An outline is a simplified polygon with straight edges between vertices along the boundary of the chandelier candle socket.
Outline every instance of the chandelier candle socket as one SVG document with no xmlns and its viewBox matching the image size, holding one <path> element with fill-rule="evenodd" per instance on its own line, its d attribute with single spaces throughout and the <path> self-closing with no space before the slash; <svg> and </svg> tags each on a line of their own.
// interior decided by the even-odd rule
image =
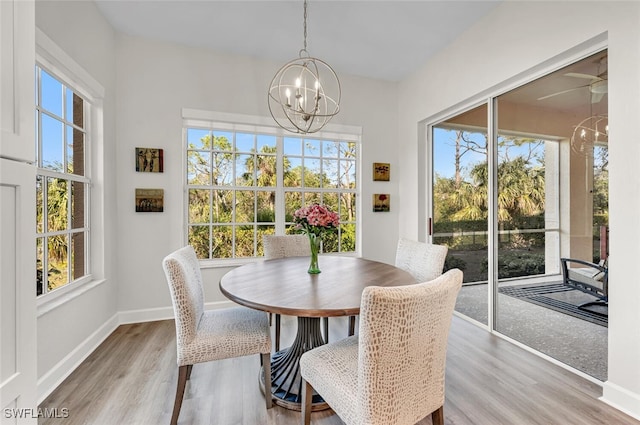
<svg viewBox="0 0 640 425">
<path fill-rule="evenodd" d="M 321 247 L 322 237 L 326 232 L 333 232 L 337 230 L 339 226 L 339 217 L 337 213 L 333 212 L 324 205 L 316 204 L 309 206 L 300 208 L 294 212 L 294 216 L 295 230 L 308 235 L 311 249 L 311 262 L 307 273 L 316 274 L 321 272 L 318 263 L 318 256 Z"/>
<path fill-rule="evenodd" d="M 307 1 L 304 0 L 304 47 L 299 52 L 299 57 L 285 64 L 276 74 L 271 82 L 268 95 L 268 104 L 271 115 L 279 126 L 291 132 L 304 134 L 317 132 L 326 125 L 329 120 L 339 112 L 339 105 L 341 94 L 341 86 L 335 71 L 324 61 L 310 56 L 307 50 Z"/>
</svg>

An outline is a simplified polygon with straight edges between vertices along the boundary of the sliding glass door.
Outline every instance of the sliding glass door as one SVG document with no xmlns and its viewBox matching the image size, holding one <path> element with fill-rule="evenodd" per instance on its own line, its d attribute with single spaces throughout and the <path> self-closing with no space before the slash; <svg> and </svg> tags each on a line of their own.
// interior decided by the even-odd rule
<svg viewBox="0 0 640 425">
<path fill-rule="evenodd" d="M 457 308 L 464 314 L 484 324 L 488 324 L 488 261 L 488 161 L 487 105 L 484 104 L 433 127 L 433 173 L 431 230 L 433 243 L 449 246 L 446 268 L 459 268 L 464 270 L 464 282 L 466 290 L 461 293 Z"/>
<path fill-rule="evenodd" d="M 432 242 L 450 247 L 445 268 L 461 268 L 466 276 L 456 307 L 457 312 L 515 340 L 601 380 L 607 380 L 607 309 L 592 312 L 581 306 L 592 296 L 563 285 L 561 258 L 574 258 L 591 262 L 605 260 L 608 254 L 608 140 L 606 51 L 602 51 L 543 77 L 493 98 L 486 103 L 429 125 L 431 180 L 429 202 L 430 235 Z"/>
</svg>

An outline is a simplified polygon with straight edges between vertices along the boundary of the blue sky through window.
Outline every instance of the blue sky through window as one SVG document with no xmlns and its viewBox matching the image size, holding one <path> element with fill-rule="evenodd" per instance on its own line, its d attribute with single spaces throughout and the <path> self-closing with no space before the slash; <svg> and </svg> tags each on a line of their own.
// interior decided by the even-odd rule
<svg viewBox="0 0 640 425">
<path fill-rule="evenodd" d="M 440 177 L 451 178 L 455 177 L 455 150 L 456 130 L 433 127 L 433 165 L 435 173 Z M 463 177 L 467 176 L 472 167 L 477 164 L 486 161 L 486 155 L 479 151 L 467 151 L 460 157 L 460 164 Z M 518 146 L 510 142 L 507 146 L 499 148 L 499 158 L 507 149 L 509 158 L 512 160 L 519 156 L 529 156 L 530 152 L 530 145 L 527 143 Z M 465 131 L 465 138 L 475 142 L 480 146 L 486 146 L 486 137 L 485 133 Z M 536 148 L 536 152 L 539 156 L 544 154 L 544 145 Z M 499 135 L 499 143 L 504 140 Z M 537 165 L 533 163 L 530 165 Z"/>
<path fill-rule="evenodd" d="M 73 91 L 43 69 L 40 69 L 40 107 L 43 111 L 41 118 L 42 167 L 63 172 L 64 156 L 66 151 L 69 163 L 72 163 L 72 157 L 73 153 L 71 145 L 73 138 L 73 127 L 64 123 L 73 123 Z M 65 147 L 65 134 L 67 146 Z"/>
</svg>

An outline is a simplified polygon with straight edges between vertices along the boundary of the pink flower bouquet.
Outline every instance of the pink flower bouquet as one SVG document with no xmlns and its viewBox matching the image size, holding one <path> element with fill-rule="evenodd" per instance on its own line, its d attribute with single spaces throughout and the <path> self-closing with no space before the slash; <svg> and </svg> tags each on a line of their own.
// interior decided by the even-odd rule
<svg viewBox="0 0 640 425">
<path fill-rule="evenodd" d="M 335 231 L 339 226 L 339 217 L 337 213 L 333 212 L 323 205 L 318 204 L 315 204 L 298 209 L 294 213 L 294 217 L 295 229 L 300 231 L 302 233 L 313 234 L 320 237 L 324 232 L 331 231 Z"/>
<path fill-rule="evenodd" d="M 322 235 L 327 232 L 332 231 L 336 231 L 339 225 L 339 216 L 323 205 L 317 204 L 300 208 L 294 212 L 294 217 L 295 229 L 302 233 L 306 233 L 310 241 L 311 257 L 311 262 L 308 271 L 311 274 L 316 274 L 321 272 L 318 264 L 318 255 L 320 251 Z"/>
</svg>

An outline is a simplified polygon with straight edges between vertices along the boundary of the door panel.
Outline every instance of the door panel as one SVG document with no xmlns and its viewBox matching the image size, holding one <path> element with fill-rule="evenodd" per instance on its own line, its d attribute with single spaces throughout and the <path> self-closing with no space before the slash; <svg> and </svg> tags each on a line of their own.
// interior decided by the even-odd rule
<svg viewBox="0 0 640 425">
<path fill-rule="evenodd" d="M 29 162 L 34 162 L 35 158 L 34 127 L 34 79 L 35 55 L 35 18 L 33 1 L 12 0 L 1 0 L 0 5 L 0 77 L 0 157 Z"/>
<path fill-rule="evenodd" d="M 459 294 L 456 310 L 484 324 L 488 324 L 488 268 L 488 172 L 487 105 L 485 104 L 440 123 L 432 128 L 433 168 L 432 207 L 432 242 L 449 247 L 446 268 L 459 268 L 464 271 L 464 280 L 465 290 Z"/>
<path fill-rule="evenodd" d="M 17 416 L 30 416 L 30 410 L 19 410 L 36 408 L 37 363 L 36 350 L 35 257 L 35 168 L 31 165 L 0 159 L 0 241 L 1 245 L 0 266 L 0 406 L 3 410 L 0 423 L 14 423 Z M 20 424 L 36 423 L 36 419 L 28 417 L 20 420 Z M 3 409 L 17 409 L 14 414 Z"/>
</svg>

